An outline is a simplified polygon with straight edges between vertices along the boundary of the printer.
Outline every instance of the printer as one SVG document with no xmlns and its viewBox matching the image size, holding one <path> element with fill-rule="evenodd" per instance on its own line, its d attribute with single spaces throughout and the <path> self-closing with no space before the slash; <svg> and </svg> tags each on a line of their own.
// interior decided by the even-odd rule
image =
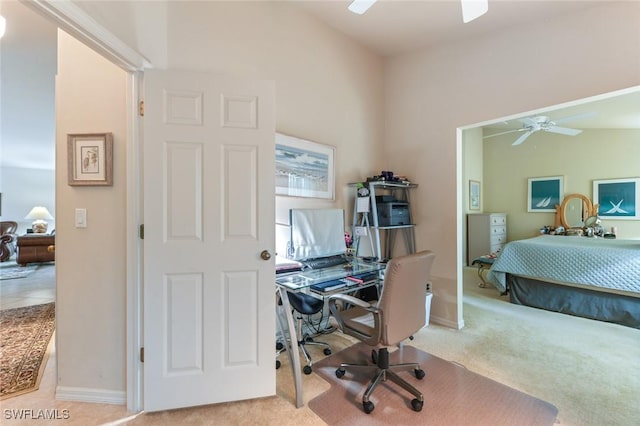
<svg viewBox="0 0 640 426">
<path fill-rule="evenodd" d="M 410 225 L 409 202 L 396 200 L 392 197 L 382 196 L 380 197 L 376 197 L 376 205 L 378 216 L 378 225 L 382 227 L 387 226 L 391 226 Z"/>
</svg>

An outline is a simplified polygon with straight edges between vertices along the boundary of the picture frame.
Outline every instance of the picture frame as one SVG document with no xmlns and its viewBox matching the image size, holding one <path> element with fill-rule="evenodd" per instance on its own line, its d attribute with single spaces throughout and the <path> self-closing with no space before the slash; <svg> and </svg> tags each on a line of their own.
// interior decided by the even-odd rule
<svg viewBox="0 0 640 426">
<path fill-rule="evenodd" d="M 68 185 L 73 186 L 113 186 L 113 137 L 112 133 L 92 133 L 88 134 L 67 134 L 68 154 Z"/>
<path fill-rule="evenodd" d="M 480 194 L 481 196 L 480 189 L 480 182 L 475 180 L 469 180 L 469 210 L 480 210 Z"/>
<path fill-rule="evenodd" d="M 598 205 L 598 217 L 610 220 L 640 220 L 640 178 L 622 178 L 619 179 L 593 180 L 593 203 Z"/>
<path fill-rule="evenodd" d="M 527 212 L 556 212 L 556 206 L 561 204 L 564 192 L 563 181 L 563 176 L 554 176 L 550 177 L 528 178 Z"/>
<path fill-rule="evenodd" d="M 276 195 L 318 198 L 333 200 L 335 196 L 335 170 L 334 163 L 335 147 L 329 146 L 276 132 L 276 142 L 275 149 L 276 153 L 275 188 Z"/>
</svg>

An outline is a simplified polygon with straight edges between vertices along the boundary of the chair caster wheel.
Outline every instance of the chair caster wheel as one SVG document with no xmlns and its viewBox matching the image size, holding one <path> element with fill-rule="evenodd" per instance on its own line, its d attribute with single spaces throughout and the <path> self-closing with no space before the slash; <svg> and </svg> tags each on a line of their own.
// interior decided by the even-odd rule
<svg viewBox="0 0 640 426">
<path fill-rule="evenodd" d="M 281 366 L 281 362 L 278 360 L 276 360 L 276 367 L 274 368 L 279 369 Z"/>
<path fill-rule="evenodd" d="M 413 399 L 411 402 L 412 407 L 414 411 L 419 412 L 422 410 L 424 402 L 417 399 Z"/>
<path fill-rule="evenodd" d="M 417 379 L 421 380 L 425 377 L 425 373 L 424 370 L 420 369 L 414 369 L 414 373 Z"/>
<path fill-rule="evenodd" d="M 304 374 L 308 375 L 312 373 L 312 368 L 308 365 L 306 365 L 303 369 Z"/>
<path fill-rule="evenodd" d="M 343 377 L 345 373 L 345 369 L 341 368 L 338 368 L 335 372 L 336 377 L 341 378 Z"/>
<path fill-rule="evenodd" d="M 281 350 L 285 347 L 284 346 L 282 342 L 277 342 L 276 345 L 276 350 L 280 351 Z"/>
<path fill-rule="evenodd" d="M 327 348 L 325 348 L 323 352 L 324 352 L 324 354 L 328 356 L 329 354 L 330 356 L 332 352 L 331 349 Z"/>
<path fill-rule="evenodd" d="M 363 407 L 364 411 L 366 414 L 370 414 L 374 409 L 375 408 L 374 404 L 370 401 L 365 401 L 367 402 L 363 402 Z M 417 411 L 419 411 L 418 409 Z"/>
</svg>

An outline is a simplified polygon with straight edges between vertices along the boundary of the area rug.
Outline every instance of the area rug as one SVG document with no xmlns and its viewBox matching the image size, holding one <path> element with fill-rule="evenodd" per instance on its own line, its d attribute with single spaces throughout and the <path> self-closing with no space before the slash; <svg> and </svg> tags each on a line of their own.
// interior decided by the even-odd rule
<svg viewBox="0 0 640 426">
<path fill-rule="evenodd" d="M 55 327 L 55 303 L 50 303 L 0 311 L 0 400 L 20 395 L 38 389 L 40 381 L 48 356 L 47 349 Z"/>
<path fill-rule="evenodd" d="M 13 266 L 0 267 L 0 280 L 6 280 L 13 279 L 24 278 L 28 276 L 37 269 L 40 265 L 37 264 L 25 266 L 24 267 L 13 264 Z"/>
<path fill-rule="evenodd" d="M 369 399 L 376 405 L 372 413 L 366 415 L 362 408 L 362 396 L 373 374 L 367 369 L 349 369 L 341 379 L 336 378 L 335 371 L 341 362 L 361 363 L 371 359 L 371 348 L 363 343 L 359 343 L 313 364 L 313 370 L 331 384 L 331 388 L 308 403 L 309 408 L 330 425 L 390 425 L 508 425 L 553 425 L 558 412 L 557 408 L 551 404 L 472 372 L 463 367 L 408 346 L 391 354 L 391 363 L 418 361 L 427 376 L 419 381 L 410 370 L 399 372 L 400 376 L 419 389 L 423 394 L 425 403 L 421 412 L 414 412 L 411 407 L 411 395 L 390 381 L 379 384 Z"/>
</svg>

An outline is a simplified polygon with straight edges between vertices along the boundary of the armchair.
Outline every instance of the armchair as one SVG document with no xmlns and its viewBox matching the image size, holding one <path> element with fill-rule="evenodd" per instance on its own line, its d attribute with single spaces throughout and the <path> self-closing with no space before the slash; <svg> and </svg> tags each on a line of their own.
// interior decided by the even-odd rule
<svg viewBox="0 0 640 426">
<path fill-rule="evenodd" d="M 8 261 L 15 251 L 15 242 L 17 237 L 16 233 L 18 225 L 16 221 L 2 221 L 0 224 L 0 262 Z"/>
<path fill-rule="evenodd" d="M 417 379 L 424 379 L 425 373 L 417 363 L 389 364 L 389 347 L 398 345 L 404 340 L 410 337 L 426 324 L 426 289 L 435 255 L 432 251 L 423 251 L 418 253 L 394 258 L 389 261 L 386 269 L 383 288 L 379 301 L 370 303 L 348 295 L 342 294 L 331 296 L 329 300 L 329 307 L 341 330 L 373 347 L 372 354 L 373 363 L 359 364 L 342 363 L 336 371 L 338 379 L 344 376 L 347 368 L 369 368 L 375 370 L 375 374 L 363 397 L 363 410 L 368 414 L 373 411 L 374 405 L 369 398 L 378 384 L 389 379 L 416 397 L 410 402 L 414 411 L 421 411 L 424 401 L 422 393 L 395 373 L 395 369 L 413 367 Z M 354 307 L 342 310 L 341 305 Z"/>
</svg>

